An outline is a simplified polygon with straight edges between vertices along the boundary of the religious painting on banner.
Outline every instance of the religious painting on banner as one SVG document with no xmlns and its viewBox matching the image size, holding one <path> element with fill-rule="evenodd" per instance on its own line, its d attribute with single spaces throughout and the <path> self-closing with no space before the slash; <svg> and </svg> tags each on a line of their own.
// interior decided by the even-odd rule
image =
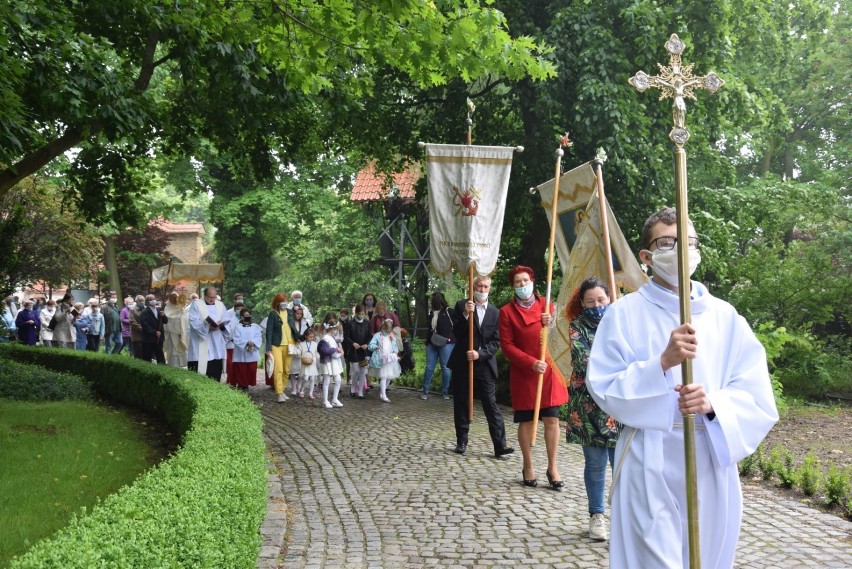
<svg viewBox="0 0 852 569">
<path fill-rule="evenodd" d="M 426 144 L 427 179 L 429 188 L 430 238 L 431 269 L 438 275 L 447 275 L 453 268 L 466 273 L 471 264 L 479 275 L 488 275 L 494 271 L 498 256 L 514 147 Z"/>
<path fill-rule="evenodd" d="M 608 271 L 603 246 L 600 203 L 596 188 L 595 173 L 588 163 L 563 174 L 560 180 L 560 197 L 557 209 L 559 223 L 556 242 L 557 254 L 564 275 L 556 301 L 557 311 L 562 313 L 576 288 L 587 278 L 594 276 L 606 281 Z M 635 291 L 648 280 L 632 252 L 607 202 L 606 207 L 615 280 L 619 291 Z M 549 351 L 558 368 L 566 377 L 570 377 L 572 370 L 570 352 L 570 322 L 563 317 L 557 318 L 556 331 L 549 336 Z M 537 187 L 549 222 L 553 186 L 553 179 Z"/>
</svg>

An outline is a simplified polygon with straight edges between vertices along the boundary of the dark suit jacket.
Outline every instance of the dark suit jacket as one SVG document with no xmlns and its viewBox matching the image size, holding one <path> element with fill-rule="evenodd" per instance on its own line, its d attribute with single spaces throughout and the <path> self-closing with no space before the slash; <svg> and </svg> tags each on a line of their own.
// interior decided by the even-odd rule
<svg viewBox="0 0 852 569">
<path fill-rule="evenodd" d="M 471 315 L 474 322 L 474 348 L 479 354 L 479 359 L 474 362 L 474 374 L 476 378 L 497 380 L 498 372 L 495 356 L 500 348 L 499 331 L 499 310 L 489 303 L 481 327 L 475 313 Z M 466 300 L 460 300 L 456 305 L 452 315 L 453 319 L 453 332 L 456 342 L 455 347 L 449 358 L 449 365 L 454 375 L 463 373 L 466 378 L 468 366 L 466 353 L 469 349 L 468 342 L 468 321 L 465 317 L 464 307 Z"/>
<path fill-rule="evenodd" d="M 158 309 L 158 314 L 156 317 L 150 307 L 145 307 L 140 314 L 140 324 L 142 328 L 142 343 L 161 343 L 164 341 L 163 326 L 168 320 L 162 309 Z M 157 331 L 162 332 L 158 340 L 156 335 Z"/>
</svg>

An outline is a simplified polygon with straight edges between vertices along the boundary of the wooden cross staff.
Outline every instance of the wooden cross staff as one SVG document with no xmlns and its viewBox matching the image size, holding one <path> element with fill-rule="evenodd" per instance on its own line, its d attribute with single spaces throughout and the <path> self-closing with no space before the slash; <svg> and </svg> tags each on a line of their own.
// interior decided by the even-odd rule
<svg viewBox="0 0 852 569">
<path fill-rule="evenodd" d="M 673 98 L 673 128 L 668 135 L 675 145 L 674 155 L 677 225 L 678 260 L 678 285 L 681 324 L 691 323 L 690 287 L 688 258 L 689 246 L 682 246 L 687 243 L 688 219 L 686 156 L 683 146 L 690 136 L 685 127 L 685 97 L 695 100 L 694 89 L 703 88 L 713 93 L 725 83 L 713 71 L 702 77 L 693 77 L 692 72 L 693 64 L 682 67 L 681 55 L 686 46 L 677 34 L 672 34 L 665 46 L 670 55 L 670 63 L 668 67 L 658 64 L 660 75 L 650 76 L 640 71 L 628 82 L 641 92 L 651 87 L 659 88 L 661 92 L 660 99 Z M 700 569 L 700 561 L 694 421 L 694 414 L 686 414 L 684 418 L 684 440 L 689 557 L 691 569 Z M 692 384 L 692 360 L 686 359 L 681 364 L 683 385 Z"/>
</svg>

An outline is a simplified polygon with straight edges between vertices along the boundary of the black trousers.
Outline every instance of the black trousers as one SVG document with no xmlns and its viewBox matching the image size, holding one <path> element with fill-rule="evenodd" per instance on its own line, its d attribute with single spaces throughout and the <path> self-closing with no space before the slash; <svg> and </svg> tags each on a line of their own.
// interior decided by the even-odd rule
<svg viewBox="0 0 852 569">
<path fill-rule="evenodd" d="M 207 367 L 205 375 L 219 382 L 221 381 L 221 377 L 224 365 L 224 359 L 217 359 L 215 360 L 208 360 Z M 188 361 L 187 366 L 188 370 L 198 372 L 198 361 Z"/>
<path fill-rule="evenodd" d="M 143 342 L 141 345 L 141 359 L 149 362 L 153 359 L 156 359 L 157 364 L 165 364 L 165 359 L 163 349 L 163 344 L 159 342 Z"/>
<path fill-rule="evenodd" d="M 482 408 L 487 420 L 491 437 L 495 452 L 506 447 L 506 438 L 504 420 L 496 401 L 495 379 L 477 377 L 475 372 L 474 377 L 474 389 L 480 400 Z M 468 404 L 469 383 L 467 366 L 462 369 L 452 369 L 454 420 L 457 440 L 457 444 L 467 444 L 470 421 L 468 417 Z"/>
</svg>

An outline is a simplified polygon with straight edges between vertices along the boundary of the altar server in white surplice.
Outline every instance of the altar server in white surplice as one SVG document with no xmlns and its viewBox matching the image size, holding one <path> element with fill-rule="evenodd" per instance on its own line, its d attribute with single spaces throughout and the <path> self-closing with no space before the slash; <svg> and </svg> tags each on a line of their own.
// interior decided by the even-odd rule
<svg viewBox="0 0 852 569">
<path fill-rule="evenodd" d="M 682 413 L 695 413 L 701 569 L 730 569 L 733 565 L 742 514 L 742 496 L 736 462 L 752 453 L 778 419 L 764 350 L 747 323 L 731 305 L 712 296 L 702 284 L 691 281 L 692 325 L 680 325 L 677 280 L 677 247 L 686 245 L 677 242 L 675 209 L 666 208 L 647 219 L 642 234 L 641 261 L 653 269 L 653 279 L 636 292 L 621 298 L 610 307 L 599 325 L 588 366 L 587 387 L 600 408 L 626 426 L 617 443 L 612 490 L 612 528 L 610 544 L 610 567 L 621 569 L 681 569 L 689 566 Z M 690 276 L 700 260 L 695 231 L 690 221 L 688 232 Z M 693 360 L 693 383 L 682 388 L 680 364 L 688 357 Z"/>
<path fill-rule="evenodd" d="M 220 382 L 226 355 L 223 331 L 228 323 L 225 305 L 217 297 L 216 287 L 209 287 L 205 290 L 203 299 L 195 300 L 191 305 L 189 311 L 189 321 L 190 339 L 187 357 L 188 369 L 208 376 Z"/>
</svg>

